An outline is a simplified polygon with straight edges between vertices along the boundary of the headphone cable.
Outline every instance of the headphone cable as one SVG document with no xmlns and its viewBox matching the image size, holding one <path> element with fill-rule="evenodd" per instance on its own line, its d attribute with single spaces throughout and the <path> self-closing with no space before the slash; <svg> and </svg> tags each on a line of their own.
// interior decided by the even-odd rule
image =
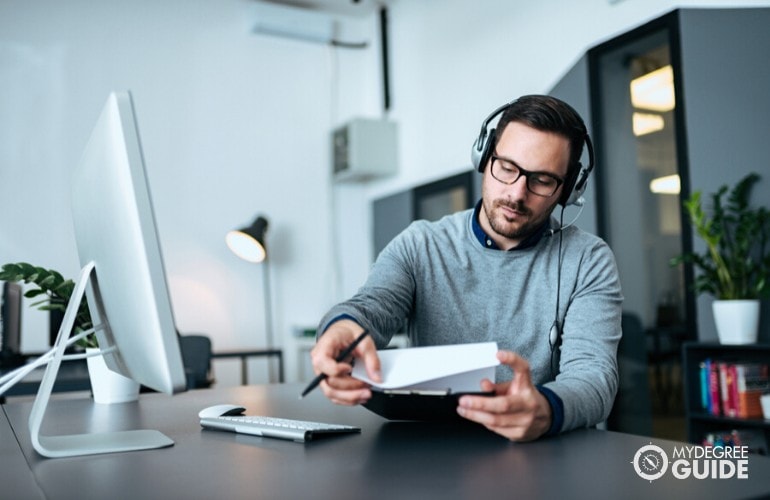
<svg viewBox="0 0 770 500">
<path fill-rule="evenodd" d="M 557 271 L 557 281 L 556 300 L 554 321 L 549 333 L 550 363 L 551 379 L 555 379 L 556 374 L 554 366 L 557 361 L 556 356 L 561 338 L 561 325 L 559 320 L 560 298 L 561 276 L 563 254 L 562 250 L 563 240 L 563 234 L 562 230 L 574 223 L 574 220 L 565 227 L 563 223 L 564 217 L 564 208 L 562 205 L 560 215 L 560 227 L 558 230 L 559 235 L 558 248 Z M 582 212 L 582 204 L 580 208 Z"/>
</svg>

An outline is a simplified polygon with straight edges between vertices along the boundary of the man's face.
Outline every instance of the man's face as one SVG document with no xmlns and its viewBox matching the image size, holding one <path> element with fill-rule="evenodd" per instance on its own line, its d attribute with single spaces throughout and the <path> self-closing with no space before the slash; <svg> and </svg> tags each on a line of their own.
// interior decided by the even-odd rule
<svg viewBox="0 0 770 500">
<path fill-rule="evenodd" d="M 485 166 L 482 183 L 482 209 L 479 217 L 481 226 L 500 248 L 505 249 L 513 248 L 526 238 L 548 218 L 558 201 L 564 188 L 563 184 L 549 197 L 536 195 L 527 189 L 527 179 L 523 174 L 511 185 L 505 184 L 492 177 L 492 158 Z M 549 173 L 560 179 L 566 179 L 569 159 L 569 142 L 565 137 L 549 132 L 543 132 L 518 122 L 510 122 L 505 128 L 493 154 L 509 161 L 513 164 L 529 172 Z"/>
</svg>

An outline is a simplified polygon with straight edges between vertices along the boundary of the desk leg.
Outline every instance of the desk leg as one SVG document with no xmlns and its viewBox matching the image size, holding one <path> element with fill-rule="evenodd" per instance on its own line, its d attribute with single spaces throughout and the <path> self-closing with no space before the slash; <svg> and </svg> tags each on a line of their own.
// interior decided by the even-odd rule
<svg viewBox="0 0 770 500">
<path fill-rule="evenodd" d="M 284 351 L 279 350 L 280 351 L 274 352 L 267 356 L 268 368 L 269 382 L 273 383 L 272 357 L 274 356 L 278 358 L 278 382 L 283 384 L 284 380 L 283 352 Z"/>
<path fill-rule="evenodd" d="M 278 379 L 280 383 L 283 383 L 285 379 L 284 375 L 283 352 L 279 350 L 267 354 L 267 353 L 235 355 L 221 356 L 222 357 L 238 357 L 240 360 L 240 371 L 241 385 L 248 385 L 248 358 L 254 356 L 264 356 L 267 358 L 268 368 L 268 374 L 270 383 L 273 383 L 272 367 L 271 358 L 274 356 L 278 358 Z M 214 356 L 216 359 L 218 356 Z"/>
<path fill-rule="evenodd" d="M 247 360 L 246 356 L 243 356 L 239 359 L 241 359 L 241 385 L 247 385 L 248 380 L 247 365 Z"/>
</svg>

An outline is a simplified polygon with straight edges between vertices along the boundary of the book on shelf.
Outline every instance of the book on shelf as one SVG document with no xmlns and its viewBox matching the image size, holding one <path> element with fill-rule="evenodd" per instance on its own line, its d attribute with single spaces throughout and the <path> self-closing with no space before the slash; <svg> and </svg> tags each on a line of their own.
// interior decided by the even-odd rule
<svg viewBox="0 0 770 500">
<path fill-rule="evenodd" d="M 768 455 L 768 443 L 762 431 L 757 429 L 730 429 L 732 430 L 714 431 L 704 434 L 702 442 L 702 446 L 732 447 L 745 446 L 748 452 L 763 455 Z"/>
<path fill-rule="evenodd" d="M 760 398 L 762 393 L 770 389 L 769 365 L 765 363 L 735 363 L 727 361 L 714 359 L 706 359 L 700 365 L 701 405 L 703 410 L 712 415 L 748 419 L 763 418 Z"/>
<path fill-rule="evenodd" d="M 704 369 L 706 372 L 706 376 L 707 384 L 705 388 L 705 396 L 707 401 L 706 410 L 712 415 L 718 416 L 721 415 L 721 403 L 720 384 L 718 366 L 717 362 L 710 359 L 706 359 L 704 365 Z"/>
<path fill-rule="evenodd" d="M 737 416 L 741 418 L 762 418 L 763 414 L 760 400 L 761 396 L 766 390 L 770 389 L 770 378 L 768 375 L 768 365 L 764 364 L 739 364 L 735 365 L 736 375 L 737 395 L 738 399 L 737 404 Z"/>
</svg>

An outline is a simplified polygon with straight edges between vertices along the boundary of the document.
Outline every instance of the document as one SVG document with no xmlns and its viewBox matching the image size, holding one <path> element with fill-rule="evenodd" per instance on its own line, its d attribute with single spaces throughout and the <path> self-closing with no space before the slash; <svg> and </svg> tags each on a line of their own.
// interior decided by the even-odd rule
<svg viewBox="0 0 770 500">
<path fill-rule="evenodd" d="M 393 390 L 414 392 L 425 391 L 435 391 L 451 394 L 480 391 L 480 382 L 485 378 L 495 382 L 495 367 L 500 364 L 496 357 L 498 349 L 496 342 L 475 343 L 383 350 L 378 352 L 381 364 L 382 382 L 376 383 L 368 378 L 363 360 L 356 360 L 353 367 L 352 376 L 369 384 L 374 388 L 386 391 Z"/>
</svg>

